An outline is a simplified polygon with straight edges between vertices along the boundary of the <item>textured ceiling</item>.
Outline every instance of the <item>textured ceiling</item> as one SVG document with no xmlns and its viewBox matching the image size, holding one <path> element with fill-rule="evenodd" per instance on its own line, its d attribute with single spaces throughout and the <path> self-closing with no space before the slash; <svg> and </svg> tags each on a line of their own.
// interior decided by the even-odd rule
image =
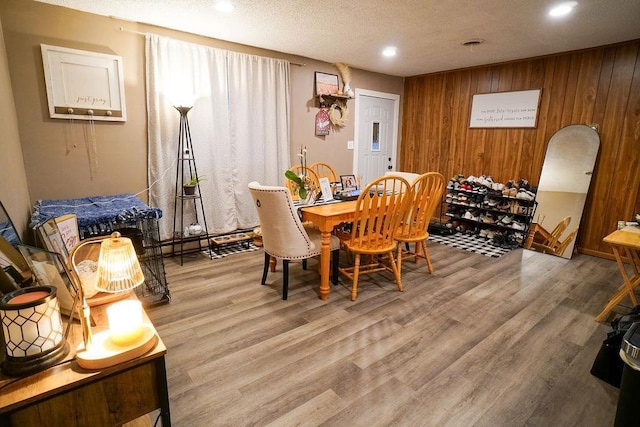
<svg viewBox="0 0 640 427">
<path fill-rule="evenodd" d="M 610 44 L 640 38 L 640 0 L 579 0 L 574 13 L 568 17 L 553 20 L 547 17 L 548 9 L 557 2 L 544 0 L 293 0 L 234 0 L 235 12 L 229 15 L 216 11 L 213 0 L 36 0 L 42 2 L 108 16 L 160 26 L 229 41 L 330 62 L 344 62 L 356 68 L 398 76 L 409 76 L 531 57 Z M 381 57 L 381 50 L 388 45 L 397 45 L 398 55 L 392 58 Z M 461 42 L 471 38 L 483 38 L 486 42 L 473 48 L 460 46 Z"/>
</svg>

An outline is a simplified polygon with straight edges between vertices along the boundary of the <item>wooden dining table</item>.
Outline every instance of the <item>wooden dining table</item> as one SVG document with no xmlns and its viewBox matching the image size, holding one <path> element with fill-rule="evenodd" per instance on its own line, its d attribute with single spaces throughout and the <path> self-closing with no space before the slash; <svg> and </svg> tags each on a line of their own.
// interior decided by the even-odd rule
<svg viewBox="0 0 640 427">
<path fill-rule="evenodd" d="M 330 247 L 331 235 L 335 227 L 342 223 L 354 221 L 355 213 L 356 200 L 305 207 L 301 208 L 302 216 L 302 221 L 309 221 L 315 224 L 319 229 L 321 233 L 321 273 L 320 298 L 324 301 L 328 300 L 328 295 L 330 291 L 330 267 L 331 251 Z"/>
<path fill-rule="evenodd" d="M 634 292 L 635 288 L 640 285 L 640 228 L 636 226 L 634 227 L 627 227 L 613 232 L 605 237 L 603 241 L 611 245 L 623 282 L 616 292 L 605 306 L 601 312 L 596 318 L 596 321 L 603 321 L 611 311 L 628 295 L 634 307 L 638 305 L 638 302 Z M 631 275 L 627 269 L 626 264 L 630 265 Z"/>
</svg>

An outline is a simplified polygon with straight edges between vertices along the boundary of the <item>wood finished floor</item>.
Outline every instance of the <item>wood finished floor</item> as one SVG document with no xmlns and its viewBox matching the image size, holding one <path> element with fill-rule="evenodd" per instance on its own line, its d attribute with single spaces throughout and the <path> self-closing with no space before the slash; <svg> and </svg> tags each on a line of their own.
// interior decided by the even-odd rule
<svg viewBox="0 0 640 427">
<path fill-rule="evenodd" d="M 266 286 L 259 286 L 264 252 L 241 253 L 216 261 L 198 255 L 179 266 L 175 259 L 164 259 L 173 301 L 147 311 L 168 348 L 167 365 L 172 420 L 175 426 L 319 426 L 611 426 L 614 420 L 618 390 L 590 375 L 589 370 L 610 325 L 593 320 L 621 282 L 615 262 L 581 254 L 568 260 L 521 249 L 495 259 L 428 242 L 435 270 L 430 276 L 424 264 L 403 263 L 404 293 L 398 292 L 389 273 L 363 277 L 356 302 L 350 302 L 348 284 L 332 287 L 327 303 L 316 297 L 319 280 L 314 260 L 305 272 L 299 264 L 291 264 L 289 300 L 281 300 L 282 271 L 269 274 Z"/>
</svg>

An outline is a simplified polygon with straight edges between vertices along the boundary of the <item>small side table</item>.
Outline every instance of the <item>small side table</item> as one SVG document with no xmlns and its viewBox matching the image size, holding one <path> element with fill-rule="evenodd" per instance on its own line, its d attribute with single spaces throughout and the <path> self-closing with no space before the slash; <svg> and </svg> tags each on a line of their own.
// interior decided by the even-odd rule
<svg viewBox="0 0 640 427">
<path fill-rule="evenodd" d="M 595 321 L 601 321 L 605 319 L 612 309 L 628 295 L 634 307 L 639 304 L 633 290 L 640 284 L 640 228 L 636 227 L 626 227 L 620 230 L 617 230 L 606 236 L 603 241 L 611 245 L 620 273 L 623 279 L 623 283 L 605 306 L 601 313 L 596 317 Z M 626 263 L 630 265 L 632 273 L 630 275 L 627 270 Z"/>
<path fill-rule="evenodd" d="M 155 348 L 142 356 L 102 370 L 87 370 L 80 368 L 75 360 L 75 349 L 82 340 L 80 324 L 73 324 L 68 339 L 72 350 L 63 363 L 25 377 L 10 377 L 0 374 L 0 426 L 67 426 L 72 427 L 95 426 L 119 426 L 159 409 L 163 427 L 169 427 L 171 423 L 165 357 L 167 349 L 159 336 Z M 107 327 L 106 305 L 92 307 L 91 313 L 96 322 L 95 333 Z M 144 312 L 144 321 L 151 323 Z"/>
</svg>

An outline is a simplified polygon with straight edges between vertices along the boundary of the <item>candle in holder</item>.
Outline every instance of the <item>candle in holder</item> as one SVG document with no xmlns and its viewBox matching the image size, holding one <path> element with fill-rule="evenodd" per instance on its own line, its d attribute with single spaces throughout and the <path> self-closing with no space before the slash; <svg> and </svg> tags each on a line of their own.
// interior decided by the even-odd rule
<svg viewBox="0 0 640 427">
<path fill-rule="evenodd" d="M 57 289 L 53 286 L 33 286 L 16 290 L 0 297 L 0 322 L 4 339 L 4 349 L 5 357 L 1 368 L 7 375 L 18 376 L 26 375 L 46 368 L 60 361 L 67 355 L 69 347 L 64 335 L 63 326 L 56 294 Z"/>
<path fill-rule="evenodd" d="M 127 346 L 133 344 L 141 338 L 143 332 L 142 323 L 142 310 L 140 301 L 136 300 L 125 300 L 113 304 L 107 308 L 107 312 L 111 341 L 116 344 L 122 346 Z"/>
</svg>

